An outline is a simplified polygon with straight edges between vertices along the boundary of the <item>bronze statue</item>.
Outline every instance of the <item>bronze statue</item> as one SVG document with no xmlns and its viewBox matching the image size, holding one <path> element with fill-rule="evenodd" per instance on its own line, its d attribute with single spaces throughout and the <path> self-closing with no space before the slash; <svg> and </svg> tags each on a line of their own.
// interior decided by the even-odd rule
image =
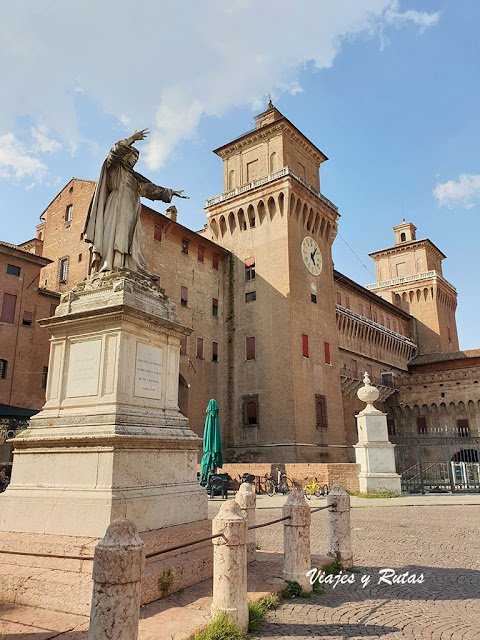
<svg viewBox="0 0 480 640">
<path fill-rule="evenodd" d="M 92 245 L 89 273 L 112 271 L 121 268 L 127 268 L 152 277 L 147 270 L 143 251 L 140 216 L 141 208 L 140 196 L 170 203 L 173 196 L 188 198 L 183 192 L 157 186 L 133 169 L 139 157 L 139 152 L 132 144 L 138 140 L 144 140 L 149 132 L 145 129 L 139 132 L 135 131 L 129 138 L 117 142 L 111 150 L 102 167 L 90 205 L 83 233 L 84 240 Z"/>
</svg>

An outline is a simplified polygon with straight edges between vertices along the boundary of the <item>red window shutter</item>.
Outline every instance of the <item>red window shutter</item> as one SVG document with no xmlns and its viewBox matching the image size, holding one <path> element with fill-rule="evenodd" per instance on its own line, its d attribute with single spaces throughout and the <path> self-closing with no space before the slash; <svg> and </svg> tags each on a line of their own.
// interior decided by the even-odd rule
<svg viewBox="0 0 480 640">
<path fill-rule="evenodd" d="M 50 303 L 50 311 L 49 315 L 50 317 L 56 314 L 55 313 L 55 312 L 57 305 L 52 303 L 51 305 Z"/>
<path fill-rule="evenodd" d="M 197 336 L 197 358 L 203 359 L 203 338 L 198 338 Z"/>
<path fill-rule="evenodd" d="M 323 421 L 323 406 L 321 402 L 317 400 L 316 407 L 316 425 L 319 426 L 323 426 L 324 422 Z"/>
<path fill-rule="evenodd" d="M 14 323 L 16 306 L 17 296 L 12 294 L 4 293 L 3 299 L 2 310 L 0 321 L 7 323 Z"/>
<path fill-rule="evenodd" d="M 249 360 L 254 360 L 255 358 L 255 337 L 248 337 L 250 338 L 246 338 L 246 359 Z"/>
<path fill-rule="evenodd" d="M 386 320 L 386 326 L 389 330 L 391 327 L 390 320 L 388 317 Z"/>
<path fill-rule="evenodd" d="M 257 424 L 257 403 L 252 401 L 247 403 L 247 423 L 250 424 Z"/>
<path fill-rule="evenodd" d="M 218 310 L 218 299 L 212 298 L 212 304 L 213 308 L 217 308 Z"/>
<path fill-rule="evenodd" d="M 361 304 L 359 304 L 359 315 L 363 316 L 363 305 Z"/>
<path fill-rule="evenodd" d="M 377 313 L 375 310 L 373 313 L 373 321 L 376 322 L 377 322 Z"/>
<path fill-rule="evenodd" d="M 188 288 L 183 286 L 181 288 L 181 305 L 183 306 L 187 306 L 188 300 Z"/>
<path fill-rule="evenodd" d="M 212 265 L 214 269 L 218 269 L 219 261 L 219 256 L 217 253 L 213 253 L 213 263 Z"/>
<path fill-rule="evenodd" d="M 304 334 L 302 336 L 303 358 L 304 357 L 308 358 L 309 356 L 308 345 L 308 336 Z"/>
<path fill-rule="evenodd" d="M 198 248 L 198 261 L 203 262 L 204 262 L 204 254 L 205 250 L 204 247 L 199 245 Z"/>
<path fill-rule="evenodd" d="M 159 241 L 163 240 L 162 239 L 162 228 L 161 226 L 156 224 L 155 226 L 154 233 L 154 240 Z"/>
<path fill-rule="evenodd" d="M 351 369 L 353 373 L 356 373 L 357 371 L 357 361 L 353 359 L 351 361 Z"/>
<path fill-rule="evenodd" d="M 328 364 L 330 364 L 330 356 L 329 343 L 325 342 L 324 343 L 325 359 L 325 363 Z"/>
<path fill-rule="evenodd" d="M 395 332 L 397 331 L 396 322 L 397 321 L 393 320 L 393 331 Z"/>
<path fill-rule="evenodd" d="M 379 322 L 383 327 L 384 325 L 384 319 L 383 315 L 380 315 L 379 318 Z"/>
<path fill-rule="evenodd" d="M 338 305 L 341 305 L 341 295 L 338 291 L 336 294 L 336 301 Z"/>
<path fill-rule="evenodd" d="M 212 360 L 216 362 L 217 360 L 218 362 L 218 342 L 212 342 Z"/>
<path fill-rule="evenodd" d="M 345 297 L 345 308 L 350 309 L 350 304 L 349 297 Z"/>
<path fill-rule="evenodd" d="M 184 337 L 180 339 L 180 355 L 186 355 L 187 351 L 187 337 Z"/>
<path fill-rule="evenodd" d="M 249 258 L 245 260 L 245 266 L 247 267 L 254 266 L 255 262 L 255 258 Z"/>
<path fill-rule="evenodd" d="M 370 319 L 370 310 L 371 309 L 367 308 L 365 310 L 365 317 L 368 319 Z"/>
<path fill-rule="evenodd" d="M 448 339 L 450 343 L 451 341 L 451 333 L 450 328 L 447 328 Z"/>
<path fill-rule="evenodd" d="M 33 313 L 29 311 L 24 311 L 23 318 L 23 324 L 26 325 L 31 325 L 32 323 L 33 317 Z"/>
<path fill-rule="evenodd" d="M 366 370 L 370 378 L 372 377 L 372 366 L 371 364 L 367 364 L 366 366 Z"/>
</svg>

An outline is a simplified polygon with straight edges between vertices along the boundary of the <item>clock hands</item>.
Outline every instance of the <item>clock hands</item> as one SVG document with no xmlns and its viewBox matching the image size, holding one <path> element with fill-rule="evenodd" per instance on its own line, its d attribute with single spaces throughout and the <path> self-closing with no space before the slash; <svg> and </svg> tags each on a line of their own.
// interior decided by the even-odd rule
<svg viewBox="0 0 480 640">
<path fill-rule="evenodd" d="M 315 250 L 310 254 L 311 256 L 312 261 L 314 264 L 315 266 L 315 254 L 317 250 L 317 248 L 315 248 Z"/>
</svg>

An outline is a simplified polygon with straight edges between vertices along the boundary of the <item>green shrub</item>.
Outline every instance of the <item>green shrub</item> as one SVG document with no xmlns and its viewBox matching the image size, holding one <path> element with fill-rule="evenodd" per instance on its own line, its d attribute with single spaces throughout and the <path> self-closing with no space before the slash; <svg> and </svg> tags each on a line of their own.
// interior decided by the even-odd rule
<svg viewBox="0 0 480 640">
<path fill-rule="evenodd" d="M 275 595 L 272 594 L 258 601 L 252 601 L 248 602 L 249 618 L 248 632 L 257 631 L 261 617 L 268 611 L 276 609 L 279 605 L 279 598 Z"/>
<path fill-rule="evenodd" d="M 287 581 L 287 587 L 283 591 L 281 596 L 285 599 L 291 599 L 297 597 L 305 598 L 306 599 L 310 599 L 313 595 L 309 592 L 303 591 L 303 589 L 299 583 L 295 581 Z"/>
<path fill-rule="evenodd" d="M 201 632 L 195 635 L 193 640 L 245 640 L 246 636 L 238 628 L 235 622 L 229 619 L 226 613 L 220 613 L 215 617 L 207 628 Z"/>
<path fill-rule="evenodd" d="M 323 571 L 325 575 L 337 575 L 343 570 L 343 566 L 341 562 L 340 562 L 336 559 L 331 563 L 323 567 L 322 570 Z"/>
</svg>

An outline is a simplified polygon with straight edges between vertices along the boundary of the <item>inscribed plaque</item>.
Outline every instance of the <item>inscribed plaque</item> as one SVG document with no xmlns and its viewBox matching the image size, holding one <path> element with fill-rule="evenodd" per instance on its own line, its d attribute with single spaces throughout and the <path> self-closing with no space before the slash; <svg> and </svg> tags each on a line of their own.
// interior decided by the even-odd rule
<svg viewBox="0 0 480 640">
<path fill-rule="evenodd" d="M 137 347 L 135 381 L 135 389 L 134 396 L 156 399 L 160 399 L 162 390 L 163 349 L 162 348 L 138 342 Z"/>
<path fill-rule="evenodd" d="M 101 348 L 102 341 L 98 339 L 91 341 L 74 342 L 70 346 L 70 351 L 68 367 L 66 397 L 73 397 L 92 396 L 97 395 L 98 391 L 99 372 Z"/>
</svg>

